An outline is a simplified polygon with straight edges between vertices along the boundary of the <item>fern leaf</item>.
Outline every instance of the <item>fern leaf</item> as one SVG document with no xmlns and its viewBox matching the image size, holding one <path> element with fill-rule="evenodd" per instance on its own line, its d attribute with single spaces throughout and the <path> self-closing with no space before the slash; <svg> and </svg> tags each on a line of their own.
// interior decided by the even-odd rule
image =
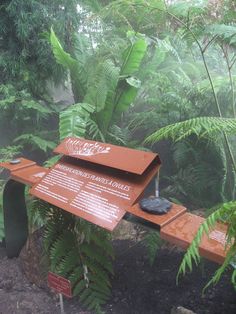
<svg viewBox="0 0 236 314">
<path fill-rule="evenodd" d="M 105 138 L 103 134 L 99 128 L 98 124 L 93 120 L 92 119 L 88 119 L 87 124 L 87 133 L 89 138 L 95 140 L 100 140 L 102 142 L 106 142 Z"/>
<path fill-rule="evenodd" d="M 158 249 L 161 247 L 162 241 L 160 237 L 160 233 L 156 231 L 151 231 L 145 236 L 144 241 L 145 246 L 147 247 L 149 260 L 150 265 L 153 265 L 154 262 L 157 254 Z"/>
<path fill-rule="evenodd" d="M 115 66 L 111 60 L 100 61 L 93 72 L 93 75 L 91 75 L 88 84 L 87 92 L 85 96 L 84 101 L 91 104 L 96 108 L 96 112 L 99 112 L 105 108 L 107 98 L 111 96 L 112 97 L 118 81 L 119 75 L 119 68 Z"/>
<path fill-rule="evenodd" d="M 113 270 L 111 262 L 107 258 L 105 252 L 102 254 L 100 253 L 102 252 L 90 243 L 89 244 L 83 243 L 80 248 L 81 252 L 87 255 L 102 266 L 107 271 L 111 273 L 113 273 Z"/>
<path fill-rule="evenodd" d="M 71 231 L 67 230 L 65 230 L 58 238 L 53 244 L 50 249 L 51 263 L 51 268 L 54 270 L 58 268 L 58 265 L 61 259 L 66 256 L 67 252 L 71 249 L 71 246 L 73 248 L 75 244 L 74 239 L 74 237 Z"/>
<path fill-rule="evenodd" d="M 227 268 L 230 264 L 230 263 L 235 256 L 236 252 L 236 245 L 234 244 L 229 250 L 227 253 L 224 263 L 219 267 L 212 278 L 207 284 L 204 288 L 204 290 L 208 288 L 211 284 L 216 285 L 219 281 L 222 275 Z M 231 278 L 231 281 L 233 281 L 233 279 L 234 273 Z"/>
<path fill-rule="evenodd" d="M 198 264 L 200 260 L 200 257 L 198 249 L 199 245 L 200 245 L 203 234 L 207 234 L 207 236 L 218 220 L 226 215 L 230 216 L 230 212 L 235 212 L 236 202 L 230 202 L 224 204 L 217 210 L 210 215 L 203 223 L 198 230 L 182 261 L 177 275 L 177 282 L 180 274 L 185 274 L 187 267 L 192 271 L 192 260 L 194 260 L 195 264 Z M 225 261 L 223 265 L 218 270 L 213 278 L 210 282 L 211 283 L 217 282 L 225 269 L 235 255 L 235 245 L 232 245 L 227 253 Z M 229 225 L 228 230 L 228 237 L 231 232 L 230 228 L 230 220 L 228 220 Z M 234 252 L 234 255 L 231 254 Z"/>
<path fill-rule="evenodd" d="M 205 29 L 205 33 L 208 35 L 216 36 L 224 40 L 229 44 L 236 43 L 236 26 L 234 25 L 216 24 L 214 25 L 210 25 Z"/>
<path fill-rule="evenodd" d="M 80 295 L 80 293 L 86 289 L 86 285 L 87 285 L 86 281 L 83 279 L 82 279 L 78 282 L 80 283 L 77 283 L 73 290 L 73 295 Z M 76 278 L 78 279 L 78 274 L 76 274 Z M 73 277 L 70 277 L 70 281 L 71 279 Z"/>
<path fill-rule="evenodd" d="M 90 115 L 94 110 L 94 109 L 95 108 L 88 104 L 84 103 L 78 103 L 78 104 L 70 106 L 70 107 L 60 113 L 60 124 L 59 128 L 60 132 L 60 138 L 63 139 L 66 137 L 71 136 L 83 137 L 85 135 L 86 131 L 87 123 L 89 119 Z"/>
<path fill-rule="evenodd" d="M 236 133 L 236 119 L 212 117 L 198 117 L 166 126 L 160 129 L 152 134 L 146 138 L 145 142 L 154 143 L 166 139 L 171 139 L 174 141 L 179 141 L 189 136 L 194 134 L 198 137 L 203 137 L 210 138 L 217 135 L 221 135 L 223 132 L 228 133 Z"/>
<path fill-rule="evenodd" d="M 31 145 L 32 148 L 43 150 L 41 151 L 47 152 L 48 150 L 52 150 L 55 148 L 56 144 L 57 143 L 47 140 L 46 140 L 38 136 L 31 134 L 22 134 L 14 139 L 14 143 L 20 143 L 23 145 Z"/>
</svg>

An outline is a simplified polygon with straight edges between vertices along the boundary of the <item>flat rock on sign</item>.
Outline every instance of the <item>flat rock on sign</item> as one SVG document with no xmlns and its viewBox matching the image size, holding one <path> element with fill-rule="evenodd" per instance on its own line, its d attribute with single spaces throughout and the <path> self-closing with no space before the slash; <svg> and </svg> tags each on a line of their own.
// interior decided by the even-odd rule
<svg viewBox="0 0 236 314">
<path fill-rule="evenodd" d="M 64 155 L 36 185 L 30 190 L 31 194 L 78 216 L 111 231 L 115 228 L 124 215 L 127 209 L 137 201 L 148 184 L 158 171 L 160 164 L 160 160 L 157 154 L 117 146 L 103 143 L 86 140 L 79 138 L 67 138 L 53 151 Z"/>
</svg>

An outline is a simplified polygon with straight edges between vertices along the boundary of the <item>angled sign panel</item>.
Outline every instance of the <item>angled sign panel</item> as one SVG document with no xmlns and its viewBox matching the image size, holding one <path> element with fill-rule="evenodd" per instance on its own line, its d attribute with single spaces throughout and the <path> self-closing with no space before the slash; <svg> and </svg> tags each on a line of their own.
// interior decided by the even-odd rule
<svg viewBox="0 0 236 314">
<path fill-rule="evenodd" d="M 137 201 L 148 184 L 158 171 L 160 164 L 160 160 L 156 154 L 144 152 L 103 143 L 89 141 L 89 145 L 95 144 L 92 146 L 87 146 L 78 142 L 74 142 L 74 137 L 70 142 L 67 138 L 56 151 L 70 156 L 63 156 L 57 164 L 52 167 L 49 171 L 30 191 L 31 194 L 50 203 L 106 229 L 112 231 L 123 217 L 127 209 Z M 67 147 L 65 143 L 79 143 L 79 152 L 72 154 L 62 150 Z M 105 161 L 102 156 L 105 155 L 108 165 L 105 165 Z M 137 165 L 139 160 L 141 160 L 141 166 Z M 110 145 L 110 149 L 106 149 Z M 142 172 L 141 176 L 138 172 Z"/>
</svg>

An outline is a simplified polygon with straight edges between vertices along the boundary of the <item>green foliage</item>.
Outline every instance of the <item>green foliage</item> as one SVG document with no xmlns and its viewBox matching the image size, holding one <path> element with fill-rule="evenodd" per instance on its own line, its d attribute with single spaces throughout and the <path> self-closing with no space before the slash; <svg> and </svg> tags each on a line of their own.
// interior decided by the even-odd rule
<svg viewBox="0 0 236 314">
<path fill-rule="evenodd" d="M 138 79 L 134 76 L 138 71 L 147 48 L 147 44 L 142 36 L 132 35 L 128 46 L 123 52 L 118 64 L 111 58 L 96 55 L 90 56 L 80 52 L 76 56 L 76 60 L 64 50 L 52 29 L 50 38 L 53 52 L 57 62 L 69 71 L 75 100 L 79 102 L 67 108 L 60 113 L 60 137 L 74 136 L 87 137 L 104 141 L 108 140 L 123 145 L 128 137 L 123 131 L 116 123 L 124 112 L 129 108 L 136 96 L 140 83 Z M 101 313 L 100 306 L 106 302 L 110 295 L 110 287 L 109 274 L 113 273 L 111 260 L 113 252 L 108 233 L 101 229 L 85 221 L 52 207 L 46 217 L 45 246 L 51 261 L 51 270 L 68 278 L 72 281 L 74 295 L 78 295 L 82 303 L 90 309 Z"/>
<path fill-rule="evenodd" d="M 50 38 L 50 40 L 53 51 L 54 56 L 58 64 L 62 65 L 65 68 L 70 71 L 71 80 L 74 97 L 76 102 L 81 102 L 83 99 L 85 95 L 86 86 L 86 78 L 87 74 L 84 68 L 84 64 L 79 59 L 78 61 L 71 57 L 70 54 L 65 52 L 62 47 L 53 30 L 54 29 L 51 29 Z"/>
<path fill-rule="evenodd" d="M 24 134 L 14 139 L 14 143 L 19 143 L 19 141 L 22 145 L 31 147 L 31 151 L 32 150 L 38 149 L 44 151 L 42 152 L 47 152 L 52 150 L 56 147 L 56 143 L 48 140 L 44 140 L 44 139 L 38 136 L 31 134 Z"/>
<path fill-rule="evenodd" d="M 236 37 L 235 39 L 236 31 L 236 26 L 231 24 L 232 25 L 218 24 L 212 24 L 214 25 L 210 25 L 206 28 L 205 32 L 207 35 L 216 36 L 216 39 L 214 40 L 219 40 L 224 41 L 224 42 L 229 44 L 230 45 L 235 46 L 236 42 Z"/>
<path fill-rule="evenodd" d="M 233 179 L 227 172 L 227 162 L 224 147 L 215 143 L 197 139 L 197 138 L 193 136 L 183 141 L 180 141 L 173 145 L 171 150 L 172 164 L 174 161 L 175 169 L 171 171 L 173 174 L 165 178 L 166 186 L 162 191 L 162 195 L 168 198 L 174 197 L 179 200 L 179 202 L 198 208 L 199 207 L 209 207 L 222 202 L 231 197 L 228 180 Z"/>
<path fill-rule="evenodd" d="M 50 263 L 50 270 L 70 280 L 72 284 L 73 295 L 76 296 L 78 295 L 80 300 L 89 310 L 94 310 L 99 314 L 100 306 L 106 302 L 110 296 L 110 277 L 113 273 L 112 260 L 114 257 L 113 249 L 110 240 L 110 234 L 102 229 L 60 209 L 40 201 L 34 201 L 33 207 L 39 222 L 44 221 L 44 241 L 45 251 L 49 255 Z"/>
<path fill-rule="evenodd" d="M 161 246 L 162 244 L 162 240 L 160 237 L 160 233 L 156 231 L 152 231 L 148 232 L 144 239 L 144 244 L 147 248 L 149 261 L 150 265 L 152 266 L 155 260 L 158 250 Z"/>
<path fill-rule="evenodd" d="M 28 89 L 33 95 L 41 98 L 48 92 L 47 87 L 48 81 L 52 79 L 58 82 L 63 78 L 62 72 L 56 64 L 50 50 L 45 33 L 49 31 L 52 24 L 62 38 L 65 38 L 65 43 L 68 48 L 72 46 L 71 31 L 75 29 L 79 24 L 79 17 L 76 9 L 77 1 L 71 0 L 65 4 L 64 1 L 40 1 L 30 0 L 22 2 L 21 0 L 6 0 L 1 4 L 0 15 L 0 41 L 1 51 L 0 62 L 1 78 L 0 83 L 11 82 L 20 88 Z"/>
<path fill-rule="evenodd" d="M 73 136 L 84 137 L 86 132 L 87 125 L 90 119 L 90 114 L 93 113 L 94 109 L 91 105 L 84 103 L 80 103 L 72 106 L 71 106 L 65 110 L 60 113 L 60 138 L 63 139 L 69 136 Z"/>
<path fill-rule="evenodd" d="M 3 161 L 14 159 L 14 157 L 20 154 L 20 151 L 22 147 L 20 146 L 6 146 L 8 147 L 1 148 L 0 151 L 0 162 L 5 162 Z"/>
<path fill-rule="evenodd" d="M 51 140 L 55 135 L 55 131 L 49 127 L 48 128 L 47 122 L 53 119 L 57 109 L 51 104 L 43 100 L 38 101 L 26 90 L 19 90 L 11 84 L 2 85 L 0 87 L 0 131 L 4 133 L 3 143 L 7 143 L 11 142 L 20 145 L 16 146 L 11 149 L 15 154 L 26 148 L 30 151 L 41 151 L 45 152 L 47 157 L 47 152 L 55 147 L 55 143 Z M 8 158 L 8 152 L 10 155 L 10 148 L 6 147 L 0 150 L 0 159 Z M 51 134 L 45 132 L 44 127 L 51 131 Z"/>
<path fill-rule="evenodd" d="M 236 130 L 236 120 L 228 118 L 208 117 L 198 117 L 166 126 L 160 129 L 154 133 L 149 136 L 145 141 L 153 143 L 165 139 L 171 139 L 175 141 L 181 140 L 193 134 L 200 138 L 206 138 L 211 139 L 215 137 L 223 132 L 235 134 Z"/>
<path fill-rule="evenodd" d="M 82 105 L 76 105 L 77 109 L 82 106 L 79 110 L 73 109 L 74 105 L 61 114 L 61 129 L 63 135 L 66 128 L 67 128 L 66 134 L 73 134 L 79 136 L 89 135 L 90 138 L 104 140 L 111 134 L 111 128 L 120 118 L 122 113 L 126 111 L 135 99 L 140 83 L 133 75 L 138 71 L 142 60 L 145 54 L 147 47 L 145 39 L 140 35 L 133 35 L 128 46 L 123 52 L 120 62 L 120 67 L 117 67 L 112 59 L 108 58 L 105 59 L 95 55 L 94 58 L 89 58 L 89 64 L 85 63 L 87 58 L 82 58 L 83 62 L 79 59 L 73 59 L 69 54 L 64 51 L 52 29 L 51 34 L 51 42 L 54 55 L 57 61 L 70 71 L 71 81 L 75 99 L 82 100 Z M 72 127 L 71 131 L 68 130 Z"/>
<path fill-rule="evenodd" d="M 182 274 L 184 275 L 188 268 L 191 272 L 194 264 L 198 265 L 200 261 L 199 248 L 198 250 L 202 238 L 204 234 L 209 235 L 210 232 L 214 227 L 217 221 L 220 220 L 228 224 L 227 237 L 226 245 L 227 253 L 224 263 L 220 266 L 212 278 L 208 283 L 206 287 L 207 287 L 211 284 L 217 284 L 225 270 L 229 267 L 232 262 L 233 266 L 235 262 L 236 251 L 235 238 L 236 212 L 236 201 L 225 203 L 221 206 L 208 217 L 203 223 L 200 227 L 197 233 L 189 247 L 182 261 L 178 272 L 177 279 Z M 232 273 L 232 283 L 235 284 L 235 269 Z"/>
</svg>

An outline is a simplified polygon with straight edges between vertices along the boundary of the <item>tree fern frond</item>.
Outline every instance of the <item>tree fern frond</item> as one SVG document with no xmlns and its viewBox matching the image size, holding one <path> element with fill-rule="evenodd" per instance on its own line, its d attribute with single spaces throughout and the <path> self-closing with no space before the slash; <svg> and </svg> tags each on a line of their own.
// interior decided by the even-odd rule
<svg viewBox="0 0 236 314">
<path fill-rule="evenodd" d="M 130 133 L 128 129 L 129 128 L 122 128 L 115 124 L 113 124 L 109 129 L 108 133 L 107 134 L 108 142 L 114 143 L 114 144 L 122 146 L 126 146 L 130 139 Z"/>
<path fill-rule="evenodd" d="M 183 17 L 188 18 L 190 13 L 190 15 L 193 15 L 198 16 L 203 14 L 206 13 L 207 3 L 207 1 L 204 1 L 199 0 L 192 2 L 180 1 L 169 6 L 169 10 L 170 12 L 178 17 Z"/>
<path fill-rule="evenodd" d="M 65 110 L 60 113 L 60 126 L 59 124 L 60 138 L 62 139 L 69 136 L 73 136 L 82 137 L 85 135 L 86 131 L 87 122 L 89 121 L 90 116 L 94 111 L 94 107 L 89 104 L 85 103 L 79 103 L 75 105 L 72 105 Z"/>
<path fill-rule="evenodd" d="M 229 44 L 236 43 L 236 25 L 216 24 L 214 26 L 214 24 L 206 27 L 204 32 L 208 35 L 216 36 L 224 40 Z"/>
<path fill-rule="evenodd" d="M 108 259 L 107 258 L 107 252 L 104 251 L 102 255 L 100 249 L 95 247 L 91 242 L 88 244 L 84 243 L 80 246 L 80 250 L 82 254 L 85 254 L 91 258 L 98 263 L 107 271 L 111 273 L 113 273 L 113 269 L 111 261 Z"/>
<path fill-rule="evenodd" d="M 20 143 L 23 145 L 31 145 L 31 147 L 39 149 L 45 152 L 49 151 L 47 150 L 52 150 L 56 147 L 56 143 L 48 140 L 46 140 L 36 135 L 34 135 L 30 133 L 31 134 L 23 134 L 15 138 L 14 141 L 16 143 Z"/>
<path fill-rule="evenodd" d="M 107 98 L 111 95 L 112 97 L 118 82 L 119 74 L 119 68 L 115 66 L 111 60 L 103 60 L 95 65 L 95 69 L 92 70 L 92 75 L 89 76 L 87 91 L 85 96 L 84 101 L 91 104 L 96 108 L 96 112 L 99 112 L 105 108 Z"/>
<path fill-rule="evenodd" d="M 84 278 L 84 271 L 83 266 L 79 261 L 79 265 L 78 265 L 75 267 L 74 267 L 73 271 L 69 274 L 67 278 L 71 281 L 73 289 L 75 289 L 75 287 L 78 291 L 80 288 L 80 286 L 83 290 L 86 286 L 86 283 L 80 283 Z M 81 285 L 77 287 L 77 289 L 76 287 L 79 283 Z M 77 295 L 77 292 L 76 292 L 73 294 Z M 76 256 L 79 258 L 79 255 Z"/>
<path fill-rule="evenodd" d="M 95 140 L 101 140 L 99 141 L 104 142 L 106 141 L 102 132 L 99 128 L 99 127 L 96 122 L 92 119 L 88 119 L 87 124 L 87 133 L 89 138 Z"/>
<path fill-rule="evenodd" d="M 204 288 L 204 292 L 211 284 L 216 285 L 219 281 L 225 271 L 231 263 L 232 259 L 234 259 L 236 254 L 236 244 L 232 245 L 227 253 L 226 257 L 223 264 L 218 268 L 214 275 Z M 234 283 L 234 271 L 231 278 L 232 283 Z"/>
<path fill-rule="evenodd" d="M 54 271 L 57 269 L 62 258 L 66 256 L 67 252 L 73 248 L 75 244 L 74 239 L 73 233 L 71 231 L 67 230 L 65 230 L 57 239 L 52 245 L 50 249 L 51 263 L 51 267 Z"/>
<path fill-rule="evenodd" d="M 236 207 L 236 202 L 234 201 L 227 203 L 223 204 L 220 208 L 211 214 L 203 223 L 199 228 L 184 257 L 179 268 L 177 276 L 177 282 L 180 275 L 182 274 L 184 275 L 188 267 L 192 271 L 192 261 L 193 259 L 196 265 L 200 262 L 200 257 L 198 249 L 199 245 L 200 245 L 203 234 L 208 234 L 213 228 L 216 222 L 227 215 L 227 217 L 235 211 Z M 234 255 L 230 253 L 235 251 L 235 245 L 233 245 L 228 252 L 226 259 L 223 265 L 218 270 L 213 278 L 210 282 L 212 283 L 218 281 L 221 275 L 225 269 L 228 265 Z M 229 238 L 230 235 L 230 219 L 227 219 L 229 226 L 227 234 Z M 229 245 L 228 241 L 227 242 Z"/>
<path fill-rule="evenodd" d="M 236 119 L 212 117 L 198 117 L 166 126 L 160 129 L 152 134 L 146 138 L 145 142 L 154 143 L 166 139 L 171 139 L 175 141 L 181 140 L 193 134 L 199 137 L 203 137 L 210 138 L 217 135 L 224 133 L 222 132 L 229 133 L 236 133 Z"/>
<path fill-rule="evenodd" d="M 144 240 L 144 244 L 147 248 L 148 252 L 148 256 L 150 265 L 153 265 L 154 262 L 157 254 L 158 249 L 161 247 L 162 241 L 160 237 L 160 233 L 156 231 L 151 231 L 145 236 Z"/>
<path fill-rule="evenodd" d="M 41 114 L 42 117 L 48 117 L 48 114 L 52 114 L 54 112 L 48 107 L 44 106 L 38 102 L 37 102 L 33 100 L 25 100 L 23 101 L 22 102 L 22 107 L 23 107 L 27 110 L 34 110 Z"/>
<path fill-rule="evenodd" d="M 5 162 L 5 161 L 13 159 L 15 156 L 20 154 L 21 152 L 22 146 L 20 145 L 15 146 L 11 145 L 12 146 L 8 146 L 0 148 L 0 162 Z"/>
</svg>

